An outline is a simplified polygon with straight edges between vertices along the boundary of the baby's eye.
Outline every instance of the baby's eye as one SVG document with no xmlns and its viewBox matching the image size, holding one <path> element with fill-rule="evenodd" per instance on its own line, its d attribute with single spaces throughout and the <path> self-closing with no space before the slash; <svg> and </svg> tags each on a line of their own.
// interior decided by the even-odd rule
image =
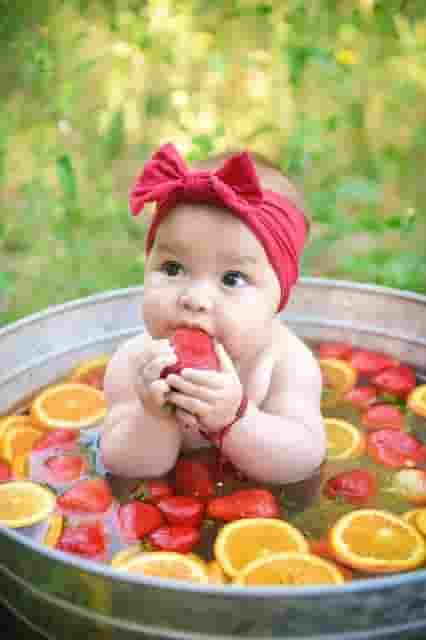
<svg viewBox="0 0 426 640">
<path fill-rule="evenodd" d="M 177 275 L 183 270 L 183 266 L 178 262 L 170 260 L 164 263 L 161 267 L 161 271 L 172 277 Z"/>
<path fill-rule="evenodd" d="M 248 277 L 240 271 L 227 271 L 223 276 L 222 281 L 226 286 L 231 287 L 235 287 L 242 286 L 248 282 Z"/>
</svg>

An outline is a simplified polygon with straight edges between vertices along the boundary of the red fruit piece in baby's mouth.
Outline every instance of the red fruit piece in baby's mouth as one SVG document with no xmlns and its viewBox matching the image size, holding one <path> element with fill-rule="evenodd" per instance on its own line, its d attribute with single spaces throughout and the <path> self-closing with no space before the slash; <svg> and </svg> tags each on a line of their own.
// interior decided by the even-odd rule
<svg viewBox="0 0 426 640">
<path fill-rule="evenodd" d="M 177 358 L 177 362 L 173 365 L 165 367 L 161 374 L 161 378 L 166 378 L 170 373 L 179 374 L 184 368 L 220 370 L 220 364 L 214 348 L 214 343 L 211 337 L 203 330 L 196 328 L 187 328 L 183 327 L 176 330 L 170 341 L 175 351 Z"/>
</svg>

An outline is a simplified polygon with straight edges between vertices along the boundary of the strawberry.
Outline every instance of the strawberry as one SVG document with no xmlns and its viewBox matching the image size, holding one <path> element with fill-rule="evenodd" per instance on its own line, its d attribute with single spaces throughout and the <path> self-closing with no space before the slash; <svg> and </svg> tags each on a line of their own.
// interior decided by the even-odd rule
<svg viewBox="0 0 426 640">
<path fill-rule="evenodd" d="M 47 459 L 44 464 L 47 468 L 55 480 L 66 482 L 78 479 L 85 468 L 85 462 L 82 456 L 74 455 L 76 456 L 68 455 L 58 455 Z"/>
<path fill-rule="evenodd" d="M 102 513 L 108 510 L 112 503 L 113 499 L 109 484 L 102 478 L 91 478 L 93 479 L 84 480 L 70 488 L 57 499 L 57 504 L 63 509 L 67 511 L 74 511 L 88 513 Z"/>
<path fill-rule="evenodd" d="M 408 394 L 416 385 L 416 376 L 413 370 L 408 365 L 399 365 L 394 367 L 388 368 L 374 376 L 371 380 L 372 383 L 382 391 L 395 395 L 399 397 L 405 398 Z"/>
<path fill-rule="evenodd" d="M 346 502 L 356 505 L 363 505 L 368 502 L 370 498 L 376 495 L 377 491 L 377 484 L 375 475 L 368 470 L 358 469 L 339 473 L 327 481 L 324 488 L 324 494 L 331 499 L 338 497 L 343 497 Z"/>
<path fill-rule="evenodd" d="M 215 498 L 210 501 L 207 508 L 207 517 L 220 520 L 231 521 L 243 518 L 251 518 L 255 517 L 272 518 L 279 517 L 280 513 L 279 506 L 276 499 L 272 493 L 265 489 L 241 489 L 222 497 Z"/>
<path fill-rule="evenodd" d="M 174 552 L 185 553 L 189 552 L 197 545 L 200 540 L 200 533 L 199 529 L 186 525 L 167 525 L 159 528 L 150 534 L 148 538 L 150 543 L 155 549 L 160 550 Z"/>
<path fill-rule="evenodd" d="M 219 361 L 214 348 L 214 343 L 211 337 L 204 331 L 200 329 L 181 327 L 176 330 L 170 341 L 175 351 L 177 358 L 177 363 L 171 366 L 165 367 L 161 374 L 161 378 L 166 378 L 170 373 L 179 374 L 184 368 L 207 369 L 219 370 L 220 366 Z"/>
<path fill-rule="evenodd" d="M 175 480 L 177 492 L 186 495 L 202 498 L 208 498 L 213 496 L 215 492 L 215 487 L 209 466 L 205 463 L 200 461 L 187 459 L 179 459 L 175 468 Z"/>
<path fill-rule="evenodd" d="M 135 500 L 121 506 L 118 511 L 118 520 L 120 531 L 126 541 L 135 541 L 142 538 L 146 535 L 159 528 L 163 523 L 163 517 L 161 511 L 154 505 L 145 503 Z"/>
<path fill-rule="evenodd" d="M 396 366 L 400 363 L 393 358 L 382 353 L 366 350 L 359 349 L 355 351 L 350 359 L 350 363 L 361 375 L 370 376 L 377 374 L 387 368 Z"/>
<path fill-rule="evenodd" d="M 361 416 L 361 422 L 363 426 L 370 430 L 383 428 L 396 429 L 404 429 L 405 423 L 404 418 L 404 414 L 398 406 L 387 404 L 377 404 L 368 408 Z"/>
<path fill-rule="evenodd" d="M 363 386 L 355 387 L 349 391 L 344 395 L 344 400 L 349 403 L 353 406 L 359 409 L 367 409 L 376 399 L 377 395 L 377 391 L 374 386 Z"/>
<path fill-rule="evenodd" d="M 88 524 L 79 524 L 75 526 L 66 526 L 56 547 L 57 549 L 89 558 L 92 558 L 101 554 L 105 553 L 107 545 L 107 541 L 104 529 L 100 522 Z"/>
<path fill-rule="evenodd" d="M 169 524 L 182 525 L 187 525 L 197 527 L 201 524 L 205 508 L 204 504 L 196 498 L 188 496 L 172 496 L 164 498 L 157 503 L 158 508 L 162 512 Z"/>
<path fill-rule="evenodd" d="M 318 351 L 320 359 L 326 359 L 328 358 L 348 360 L 352 355 L 353 350 L 351 345 L 343 342 L 324 342 L 319 345 Z"/>
<path fill-rule="evenodd" d="M 0 482 L 5 482 L 11 479 L 12 474 L 11 471 L 9 464 L 6 460 L 0 460 Z"/>
<path fill-rule="evenodd" d="M 426 462 L 426 447 L 419 440 L 400 430 L 390 429 L 381 429 L 371 432 L 367 437 L 367 453 L 377 462 L 391 468 L 413 467 L 419 464 Z"/>
<path fill-rule="evenodd" d="M 144 480 L 138 484 L 132 494 L 136 499 L 155 504 L 163 498 L 173 495 L 174 491 L 170 484 L 166 480 L 160 479 L 152 479 L 148 480 Z"/>
<path fill-rule="evenodd" d="M 77 432 L 67 429 L 56 429 L 47 433 L 39 439 L 37 441 L 31 450 L 36 451 L 52 448 L 66 449 L 72 447 L 76 443 L 78 436 Z"/>
</svg>

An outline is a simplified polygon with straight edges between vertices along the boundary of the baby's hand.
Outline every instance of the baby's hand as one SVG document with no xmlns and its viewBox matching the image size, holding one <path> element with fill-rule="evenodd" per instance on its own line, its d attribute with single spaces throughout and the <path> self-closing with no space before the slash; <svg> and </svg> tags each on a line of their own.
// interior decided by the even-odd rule
<svg viewBox="0 0 426 640">
<path fill-rule="evenodd" d="M 234 420 L 241 402 L 243 391 L 239 376 L 231 360 L 222 345 L 216 343 L 215 348 L 221 367 L 220 371 L 193 369 L 183 369 L 180 375 L 171 374 L 165 379 L 171 389 L 167 399 L 176 406 L 176 418 L 182 417 L 182 421 L 191 426 L 197 425 L 204 430 L 214 433 Z"/>
<path fill-rule="evenodd" d="M 155 414 L 163 410 L 168 401 L 168 395 L 170 391 L 170 386 L 166 379 L 160 379 L 160 374 L 165 367 L 173 365 L 177 362 L 177 357 L 170 343 L 167 339 L 156 340 L 147 336 L 147 342 L 141 358 L 139 359 L 137 369 L 137 391 L 145 407 L 150 413 Z"/>
</svg>

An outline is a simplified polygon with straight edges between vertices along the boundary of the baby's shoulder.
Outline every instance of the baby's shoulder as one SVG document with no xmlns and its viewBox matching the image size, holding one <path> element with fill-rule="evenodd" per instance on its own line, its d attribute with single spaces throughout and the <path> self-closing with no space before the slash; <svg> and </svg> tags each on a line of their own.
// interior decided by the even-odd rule
<svg viewBox="0 0 426 640">
<path fill-rule="evenodd" d="M 144 331 L 124 341 L 118 345 L 112 357 L 111 361 L 112 365 L 125 362 L 131 362 L 141 354 L 148 340 L 150 339 L 149 335 Z"/>
<path fill-rule="evenodd" d="M 292 331 L 281 322 L 278 332 L 278 344 L 275 373 L 287 376 L 297 377 L 302 376 L 305 378 L 321 379 L 321 375 L 318 362 L 313 353 L 306 343 L 302 340 Z"/>
</svg>

